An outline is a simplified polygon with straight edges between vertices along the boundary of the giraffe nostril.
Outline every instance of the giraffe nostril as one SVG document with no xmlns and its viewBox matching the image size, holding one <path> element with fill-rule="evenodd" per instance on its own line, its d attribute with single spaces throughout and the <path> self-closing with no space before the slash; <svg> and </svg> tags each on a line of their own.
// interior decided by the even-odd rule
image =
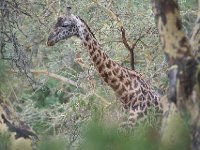
<svg viewBox="0 0 200 150">
<path fill-rule="evenodd" d="M 54 44 L 55 43 L 51 40 L 48 40 L 47 42 L 47 46 L 53 46 Z"/>
</svg>

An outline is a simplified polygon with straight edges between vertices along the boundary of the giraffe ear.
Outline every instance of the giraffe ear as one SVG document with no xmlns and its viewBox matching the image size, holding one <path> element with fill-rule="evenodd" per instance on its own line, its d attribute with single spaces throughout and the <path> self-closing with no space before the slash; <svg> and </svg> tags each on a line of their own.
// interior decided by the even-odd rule
<svg viewBox="0 0 200 150">
<path fill-rule="evenodd" d="M 57 20 L 57 21 L 54 27 L 56 28 L 57 27 L 61 26 L 63 21 L 63 18 L 62 17 L 58 17 Z"/>
<path fill-rule="evenodd" d="M 66 6 L 66 14 L 67 16 L 71 15 L 71 6 Z"/>
</svg>

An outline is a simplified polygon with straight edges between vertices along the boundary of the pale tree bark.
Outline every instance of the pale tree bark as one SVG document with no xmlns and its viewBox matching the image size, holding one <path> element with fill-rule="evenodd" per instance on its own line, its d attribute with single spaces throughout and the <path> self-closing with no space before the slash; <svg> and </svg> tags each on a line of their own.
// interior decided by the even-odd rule
<svg viewBox="0 0 200 150">
<path fill-rule="evenodd" d="M 199 0 L 198 7 L 199 5 L 198 9 L 199 7 L 198 11 L 196 23 L 194 29 L 193 27 L 193 31 L 192 36 L 190 40 L 193 50 L 197 52 L 196 54 L 200 53 L 200 40 L 199 42 L 200 38 L 200 0 Z"/>
<path fill-rule="evenodd" d="M 169 78 L 169 88 L 168 99 L 171 103 L 169 115 L 165 116 L 168 119 L 164 119 L 163 137 L 164 137 L 162 142 L 170 143 L 169 141 L 165 141 L 166 139 L 170 140 L 170 137 L 166 138 L 165 134 L 169 134 L 169 127 L 173 128 L 177 128 L 175 121 L 179 122 L 181 121 L 173 118 L 179 110 L 184 124 L 186 122 L 189 127 L 189 136 L 191 143 L 188 149 L 193 149 L 195 150 L 200 149 L 200 87 L 200 68 L 199 62 L 198 55 L 194 55 L 194 51 L 198 51 L 200 43 L 200 37 L 199 32 L 200 28 L 199 11 L 196 24 L 193 30 L 192 37 L 190 41 L 187 39 L 183 29 L 177 0 L 152 0 L 153 10 L 155 14 L 156 22 L 160 37 L 160 39 L 163 45 L 163 50 L 168 60 L 169 68 L 168 76 Z M 171 136 L 177 132 L 171 131 Z M 180 139 L 182 135 L 176 137 Z M 171 142 L 173 142 L 173 138 L 171 138 Z M 174 111 L 176 108 L 177 106 L 177 111 Z M 174 104 L 176 107 L 172 107 Z"/>
</svg>

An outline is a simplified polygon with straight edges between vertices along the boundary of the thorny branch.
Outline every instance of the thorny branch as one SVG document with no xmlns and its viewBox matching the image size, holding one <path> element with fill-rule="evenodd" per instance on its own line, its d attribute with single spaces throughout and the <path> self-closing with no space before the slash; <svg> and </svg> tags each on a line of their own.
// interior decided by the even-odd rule
<svg viewBox="0 0 200 150">
<path fill-rule="evenodd" d="M 70 84 L 76 87 L 78 86 L 75 82 L 71 80 L 60 75 L 58 75 L 54 73 L 52 73 L 46 70 L 30 70 L 31 72 L 32 73 L 36 75 L 38 75 L 42 74 L 53 78 L 61 81 L 64 83 Z"/>
<path fill-rule="evenodd" d="M 135 60 L 134 59 L 134 50 L 138 42 L 141 41 L 142 43 L 141 39 L 146 35 L 144 34 L 139 36 L 139 38 L 131 45 L 133 46 L 130 46 L 126 37 L 125 29 L 124 28 L 123 23 L 118 16 L 119 15 L 117 15 L 111 10 L 109 8 L 102 5 L 97 1 L 99 0 L 91 0 L 94 2 L 99 6 L 105 10 L 107 14 L 117 22 L 117 26 L 120 28 L 122 36 L 122 41 L 124 45 L 128 50 L 130 53 L 131 64 L 131 68 L 134 70 L 135 69 L 134 64 Z M 146 33 L 147 34 L 148 34 L 151 28 L 149 28 Z"/>
<path fill-rule="evenodd" d="M 27 37 L 20 28 L 19 22 L 19 18 L 23 15 L 30 17 L 32 17 L 27 9 L 22 8 L 23 4 L 15 0 L 1 0 L 0 3 L 0 59 L 2 59 L 6 60 L 10 63 L 13 68 L 17 68 L 19 72 L 25 74 L 31 83 L 34 83 L 33 78 L 29 71 L 31 66 L 31 58 L 26 51 L 26 49 L 20 42 L 17 37 L 15 29 L 20 32 L 26 37 Z"/>
<path fill-rule="evenodd" d="M 135 61 L 134 56 L 135 58 L 134 50 L 138 42 L 141 41 L 141 40 L 147 33 L 148 34 L 151 28 L 148 29 L 146 33 L 146 34 L 140 35 L 136 41 L 131 45 L 133 46 L 130 46 L 126 37 L 126 33 L 124 27 L 123 26 L 121 27 L 122 41 L 124 45 L 128 50 L 130 52 L 131 60 L 131 67 L 134 71 L 135 69 L 134 63 Z"/>
</svg>

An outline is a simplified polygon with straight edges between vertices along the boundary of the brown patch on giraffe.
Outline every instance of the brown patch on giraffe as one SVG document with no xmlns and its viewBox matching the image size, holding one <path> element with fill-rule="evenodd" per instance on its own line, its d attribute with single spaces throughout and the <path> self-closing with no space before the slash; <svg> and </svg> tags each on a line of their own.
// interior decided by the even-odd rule
<svg viewBox="0 0 200 150">
<path fill-rule="evenodd" d="M 149 95 L 150 91 L 147 96 L 147 99 L 148 101 L 151 100 L 150 93 Z"/>
<path fill-rule="evenodd" d="M 84 44 L 85 47 L 88 45 L 85 41 Z"/>
<path fill-rule="evenodd" d="M 106 83 L 108 83 L 108 78 L 103 78 Z"/>
<path fill-rule="evenodd" d="M 112 62 L 112 66 L 115 67 L 116 65 L 116 63 L 114 62 Z"/>
<path fill-rule="evenodd" d="M 101 58 L 100 60 L 96 62 L 96 66 L 98 66 L 101 62 Z"/>
<path fill-rule="evenodd" d="M 108 76 L 112 76 L 112 71 L 109 71 L 108 74 Z"/>
<path fill-rule="evenodd" d="M 147 83 L 146 84 L 144 80 L 142 86 L 143 87 L 144 87 L 148 92 L 150 88 L 148 84 Z"/>
<path fill-rule="evenodd" d="M 137 121 L 133 118 L 129 118 L 128 120 L 133 123 Z"/>
<path fill-rule="evenodd" d="M 114 84 L 117 82 L 117 78 L 116 80 L 115 78 L 111 80 L 111 83 Z"/>
<path fill-rule="evenodd" d="M 129 102 L 128 95 L 127 93 L 124 97 L 124 103 L 127 104 Z"/>
<path fill-rule="evenodd" d="M 135 93 L 131 93 L 130 95 L 129 93 L 129 99 L 133 99 L 131 98 L 135 97 Z"/>
<path fill-rule="evenodd" d="M 145 99 L 143 95 L 141 95 L 137 98 L 139 99 L 137 100 L 144 101 L 144 99 Z"/>
<path fill-rule="evenodd" d="M 117 90 L 120 86 L 119 82 L 118 84 L 112 85 L 111 87 L 115 90 Z"/>
<path fill-rule="evenodd" d="M 91 43 L 90 45 L 89 43 L 88 48 L 91 49 L 92 47 Z"/>
<path fill-rule="evenodd" d="M 108 74 L 105 72 L 104 72 L 100 75 L 104 78 L 108 78 Z"/>
<path fill-rule="evenodd" d="M 122 83 L 124 79 L 124 77 L 120 75 L 119 79 Z"/>
<path fill-rule="evenodd" d="M 126 80 L 126 82 L 124 83 L 127 88 L 128 86 L 128 84 L 129 86 L 131 82 L 129 81 L 131 80 Z"/>
<path fill-rule="evenodd" d="M 141 90 L 144 95 L 147 95 L 147 92 L 145 88 L 141 87 Z"/>
<path fill-rule="evenodd" d="M 150 91 L 149 94 L 152 100 L 154 98 L 152 93 Z"/>
<path fill-rule="evenodd" d="M 88 32 L 85 38 L 86 41 L 89 41 L 90 39 Z"/>
<path fill-rule="evenodd" d="M 104 64 L 103 63 L 102 65 L 98 67 L 98 70 L 101 75 L 102 70 L 105 68 Z"/>
<path fill-rule="evenodd" d="M 85 28 L 84 30 L 85 34 L 87 31 Z"/>
<path fill-rule="evenodd" d="M 97 42 L 94 40 L 93 39 L 93 43 L 96 47 L 97 46 Z"/>
<path fill-rule="evenodd" d="M 106 62 L 106 67 L 110 69 L 111 67 L 111 61 L 110 58 L 107 64 Z"/>
<path fill-rule="evenodd" d="M 151 105 L 148 99 L 146 103 L 148 108 L 149 107 L 151 106 Z"/>
<path fill-rule="evenodd" d="M 120 81 L 123 81 L 125 77 L 123 71 L 124 70 L 121 70 L 120 79 Z"/>
<path fill-rule="evenodd" d="M 95 54 L 92 59 L 94 62 L 97 60 L 97 56 Z"/>
<path fill-rule="evenodd" d="M 90 51 L 89 52 L 91 56 L 94 54 L 94 50 Z"/>
<path fill-rule="evenodd" d="M 158 106 L 158 101 L 156 99 L 154 102 L 155 106 Z"/>
<path fill-rule="evenodd" d="M 95 47 L 95 51 L 96 50 L 98 54 L 102 53 L 100 49 L 96 49 L 96 45 Z"/>
</svg>

